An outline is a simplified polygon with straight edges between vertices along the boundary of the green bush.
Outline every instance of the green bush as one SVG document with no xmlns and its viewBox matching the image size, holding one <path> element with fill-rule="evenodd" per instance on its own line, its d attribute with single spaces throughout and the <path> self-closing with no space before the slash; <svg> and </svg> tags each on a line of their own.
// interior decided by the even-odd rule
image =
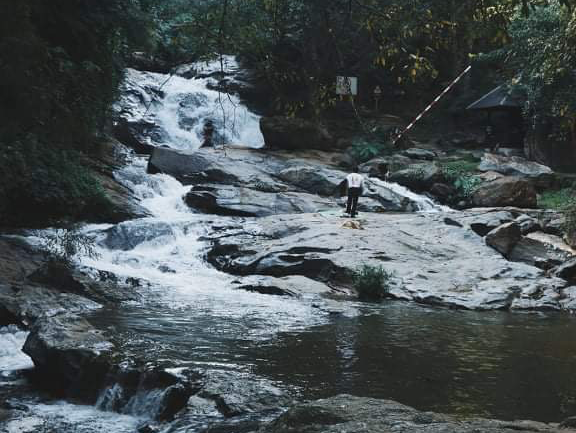
<svg viewBox="0 0 576 433">
<path fill-rule="evenodd" d="M 376 142 L 371 142 L 362 140 L 353 144 L 353 146 L 349 149 L 350 153 L 358 163 L 363 163 L 368 161 L 372 159 L 385 154 L 389 151 L 389 147 L 387 144 Z"/>
<path fill-rule="evenodd" d="M 404 169 L 407 171 L 409 177 L 414 181 L 419 181 L 423 180 L 425 176 L 425 172 L 424 168 L 422 164 L 413 164 L 408 166 Z"/>
<path fill-rule="evenodd" d="M 458 192 L 458 199 L 468 199 L 480 185 L 482 181 L 478 176 L 474 175 L 478 167 L 478 161 L 471 159 L 462 159 L 456 161 L 446 162 L 441 165 L 442 176 L 456 188 Z"/>
<path fill-rule="evenodd" d="M 455 181 L 456 179 L 465 175 L 470 175 L 476 172 L 478 167 L 478 162 L 466 159 L 462 159 L 460 160 L 441 163 L 441 167 L 442 173 L 445 179 L 451 181 Z"/>
<path fill-rule="evenodd" d="M 111 205 L 100 184 L 83 165 L 79 153 L 51 147 L 39 143 L 34 136 L 29 135 L 18 141 L 9 143 L 0 155 L 0 225 L 18 227 L 36 227 L 59 223 L 63 219 L 71 220 L 88 219 L 95 213 L 106 213 Z"/>
<path fill-rule="evenodd" d="M 375 266 L 364 264 L 353 273 L 353 285 L 358 294 L 358 298 L 361 300 L 374 301 L 379 301 L 387 296 L 391 288 L 391 282 L 393 275 L 389 273 L 381 266 Z"/>
</svg>

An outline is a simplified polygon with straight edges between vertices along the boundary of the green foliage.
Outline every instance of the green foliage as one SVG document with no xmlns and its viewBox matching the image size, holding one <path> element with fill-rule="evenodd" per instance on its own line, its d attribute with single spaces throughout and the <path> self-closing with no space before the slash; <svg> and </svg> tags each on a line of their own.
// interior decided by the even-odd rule
<svg viewBox="0 0 576 433">
<path fill-rule="evenodd" d="M 375 266 L 364 264 L 353 273 L 353 285 L 358 294 L 359 300 L 375 301 L 379 301 L 386 297 L 390 291 L 393 275 L 389 273 L 381 266 Z"/>
<path fill-rule="evenodd" d="M 460 177 L 464 175 L 469 175 L 477 171 L 478 165 L 478 161 L 472 161 L 463 159 L 455 161 L 445 162 L 441 164 L 441 168 L 443 176 L 447 180 L 453 181 Z"/>
<path fill-rule="evenodd" d="M 541 208 L 554 210 L 562 213 L 564 217 L 563 231 L 568 237 L 572 239 L 576 238 L 576 190 L 573 188 L 562 188 L 564 189 L 542 192 L 538 197 L 538 206 Z"/>
<path fill-rule="evenodd" d="M 467 199 L 471 197 L 476 190 L 482 183 L 482 179 L 476 176 L 464 175 L 458 178 L 454 181 L 454 185 L 459 192 L 460 196 Z"/>
<path fill-rule="evenodd" d="M 70 228 L 53 230 L 40 233 L 40 245 L 50 261 L 69 267 L 72 265 L 72 261 L 76 258 L 87 257 L 91 259 L 98 259 L 100 256 L 95 247 L 95 242 L 93 238 L 82 233 L 78 226 L 71 226 Z"/>
<path fill-rule="evenodd" d="M 59 218 L 86 215 L 107 203 L 100 185 L 81 167 L 82 159 L 78 153 L 94 150 L 97 136 L 104 132 L 109 121 L 110 107 L 117 95 L 117 89 L 122 73 L 122 58 L 134 43 L 143 44 L 147 36 L 145 20 L 137 6 L 137 2 L 120 0 L 53 0 L 49 1 L 20 0 L 0 2 L 0 16 L 5 17 L 0 28 L 0 142 L 0 225 L 42 224 Z"/>
<path fill-rule="evenodd" d="M 474 175 L 478 167 L 478 162 L 476 161 L 463 159 L 463 160 L 452 161 L 441 164 L 441 168 L 444 179 L 452 183 L 457 190 L 458 191 L 459 199 L 467 199 L 471 197 L 474 192 L 480 185 L 482 181 L 478 176 Z"/>
<path fill-rule="evenodd" d="M 423 180 L 425 176 L 425 172 L 424 168 L 422 164 L 414 164 L 412 165 L 408 165 L 405 170 L 407 170 L 408 174 L 408 175 L 412 180 L 416 181 Z"/>
<path fill-rule="evenodd" d="M 537 6 L 550 3 L 542 0 L 472 0 L 464 2 L 455 0 L 421 0 L 403 1 L 381 0 L 250 0 L 207 0 L 195 2 L 187 0 L 140 0 L 156 23 L 155 32 L 159 50 L 173 57 L 193 59 L 212 56 L 216 53 L 237 53 L 252 65 L 274 90 L 274 107 L 278 111 L 292 115 L 317 115 L 339 103 L 334 94 L 335 75 L 359 76 L 361 83 L 359 101 L 372 103 L 372 89 L 379 84 L 384 91 L 382 103 L 386 104 L 391 93 L 398 92 L 418 98 L 423 91 L 455 77 L 478 53 L 498 50 L 510 42 L 509 24 L 514 16 L 531 17 L 539 13 Z M 572 0 L 560 0 L 562 4 L 574 3 Z"/>
<path fill-rule="evenodd" d="M 350 153 L 358 163 L 363 163 L 368 161 L 376 157 L 386 154 L 390 151 L 390 146 L 383 143 L 367 141 L 362 140 L 356 142 L 349 150 Z"/>
<path fill-rule="evenodd" d="M 570 188 L 565 188 L 560 190 L 546 191 L 542 192 L 538 197 L 538 207 L 545 209 L 551 209 L 559 211 L 565 211 L 572 207 L 576 206 L 576 194 L 574 189 Z"/>
<path fill-rule="evenodd" d="M 565 234 L 571 239 L 576 239 L 576 200 L 573 198 L 569 205 L 564 209 L 564 214 L 565 218 L 564 227 Z"/>
<path fill-rule="evenodd" d="M 5 147 L 0 155 L 0 224 L 15 226 L 37 226 L 49 223 L 53 224 L 63 219 L 88 219 L 95 213 L 108 211 L 111 205 L 99 183 L 95 180 L 81 163 L 80 153 L 50 147 L 37 141 L 34 136 L 30 135 Z"/>
<path fill-rule="evenodd" d="M 548 116 L 555 118 L 553 137 L 558 140 L 575 140 L 576 126 L 576 51 L 576 9 L 566 9 L 559 1 L 551 0 L 547 6 L 536 7 L 529 16 L 517 14 L 509 27 L 511 42 L 501 49 L 484 56 L 484 60 L 500 63 L 508 75 L 512 89 L 522 90 L 526 96 L 525 115 L 531 119 L 531 123 L 536 124 L 541 122 Z"/>
</svg>

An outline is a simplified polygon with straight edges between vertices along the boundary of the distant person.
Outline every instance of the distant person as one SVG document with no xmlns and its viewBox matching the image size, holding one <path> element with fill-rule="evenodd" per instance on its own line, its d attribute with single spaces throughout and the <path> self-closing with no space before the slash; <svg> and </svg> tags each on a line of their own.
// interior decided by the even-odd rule
<svg viewBox="0 0 576 433">
<path fill-rule="evenodd" d="M 201 148 L 208 147 L 214 147 L 213 139 L 214 133 L 215 128 L 212 120 L 206 120 L 204 124 L 203 131 L 202 130 L 203 138 L 203 142 L 201 146 Z"/>
<path fill-rule="evenodd" d="M 351 173 L 346 177 L 347 191 L 347 201 L 346 214 L 350 214 L 350 217 L 355 218 L 357 214 L 357 209 L 359 197 L 362 195 L 363 189 L 364 180 L 363 176 L 358 173 L 358 167 L 354 167 Z"/>
</svg>

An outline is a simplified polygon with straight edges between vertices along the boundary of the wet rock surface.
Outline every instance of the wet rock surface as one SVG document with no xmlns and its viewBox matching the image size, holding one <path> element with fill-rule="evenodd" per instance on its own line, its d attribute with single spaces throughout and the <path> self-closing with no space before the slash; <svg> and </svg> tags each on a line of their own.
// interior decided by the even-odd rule
<svg viewBox="0 0 576 433">
<path fill-rule="evenodd" d="M 163 148 L 156 148 L 150 158 L 149 171 L 153 173 L 164 173 L 172 175 L 184 183 L 195 185 L 185 200 L 190 206 L 203 212 L 221 215 L 244 216 L 265 216 L 278 214 L 309 213 L 321 210 L 340 207 L 343 203 L 339 198 L 340 185 L 348 173 L 328 166 L 319 166 L 281 153 L 235 149 L 230 149 L 224 154 L 206 148 L 195 152 L 181 152 Z M 379 212 L 392 211 L 418 211 L 418 203 L 392 190 L 386 183 L 376 179 L 368 179 L 365 184 L 365 189 L 359 205 L 361 211 Z"/>
<path fill-rule="evenodd" d="M 95 403 L 113 363 L 114 345 L 82 318 L 75 315 L 62 315 L 39 320 L 34 326 L 22 350 L 33 359 L 36 369 L 36 377 L 42 381 L 42 386 L 65 397 L 69 397 L 91 403 Z"/>
<path fill-rule="evenodd" d="M 224 271 L 239 275 L 261 275 L 279 277 L 299 275 L 334 286 L 349 288 L 351 284 L 350 277 L 353 271 L 363 264 L 383 267 L 394 275 L 396 281 L 389 294 L 395 298 L 423 303 L 473 309 L 563 309 L 564 288 L 568 287 L 568 281 L 546 276 L 542 270 L 527 264 L 509 262 L 498 252 L 489 247 L 470 227 L 476 218 L 487 218 L 483 212 L 476 214 L 469 212 L 447 214 L 363 214 L 353 226 L 333 214 L 288 215 L 261 219 L 245 225 L 244 229 L 212 237 L 213 246 L 207 257 L 210 262 Z M 490 219 L 503 216 L 490 215 Z"/>
<path fill-rule="evenodd" d="M 287 192 L 273 193 L 260 191 L 248 188 L 220 186 L 196 187 L 186 195 L 185 201 L 190 207 L 209 214 L 235 216 L 258 217 L 280 214 L 311 213 L 332 208 L 334 203 L 314 195 L 305 193 Z"/>
<path fill-rule="evenodd" d="M 83 313 L 97 308 L 102 304 L 139 300 L 138 292 L 132 287 L 123 283 L 119 283 L 113 275 L 80 267 L 70 267 L 58 262 L 49 261 L 46 256 L 20 236 L 0 236 L 0 322 L 31 325 L 40 318 L 55 316 L 62 313 Z"/>
<path fill-rule="evenodd" d="M 121 352 L 115 342 L 80 316 L 69 314 L 61 314 L 57 316 L 41 319 L 33 326 L 24 346 L 23 351 L 31 357 L 35 366 L 32 378 L 35 384 L 56 396 L 85 404 L 94 404 L 103 409 L 121 412 L 125 411 L 161 420 L 171 419 L 174 415 L 185 407 L 190 396 L 202 388 L 202 377 L 196 372 L 185 370 L 173 374 L 158 366 L 144 365 L 137 359 L 129 358 Z"/>
<path fill-rule="evenodd" d="M 381 433 L 386 432 L 415 433 L 512 433 L 520 431 L 533 433 L 540 432 L 552 433 L 571 432 L 552 425 L 529 421 L 500 421 L 477 418 L 464 420 L 430 412 L 421 412 L 415 409 L 390 400 L 381 400 L 344 395 L 340 395 L 332 398 L 301 404 L 291 409 L 274 421 L 260 430 L 259 433 L 331 433 L 344 432 Z"/>
</svg>

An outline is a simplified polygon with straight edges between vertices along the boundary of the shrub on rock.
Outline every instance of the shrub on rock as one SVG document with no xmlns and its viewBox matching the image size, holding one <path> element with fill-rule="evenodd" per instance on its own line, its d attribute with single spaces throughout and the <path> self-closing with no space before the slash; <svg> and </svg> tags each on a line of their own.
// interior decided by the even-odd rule
<svg viewBox="0 0 576 433">
<path fill-rule="evenodd" d="M 360 300 L 373 301 L 379 301 L 387 296 L 391 288 L 391 284 L 392 274 L 387 272 L 382 266 L 375 266 L 364 264 L 354 272 L 353 279 L 353 284 Z"/>
</svg>

